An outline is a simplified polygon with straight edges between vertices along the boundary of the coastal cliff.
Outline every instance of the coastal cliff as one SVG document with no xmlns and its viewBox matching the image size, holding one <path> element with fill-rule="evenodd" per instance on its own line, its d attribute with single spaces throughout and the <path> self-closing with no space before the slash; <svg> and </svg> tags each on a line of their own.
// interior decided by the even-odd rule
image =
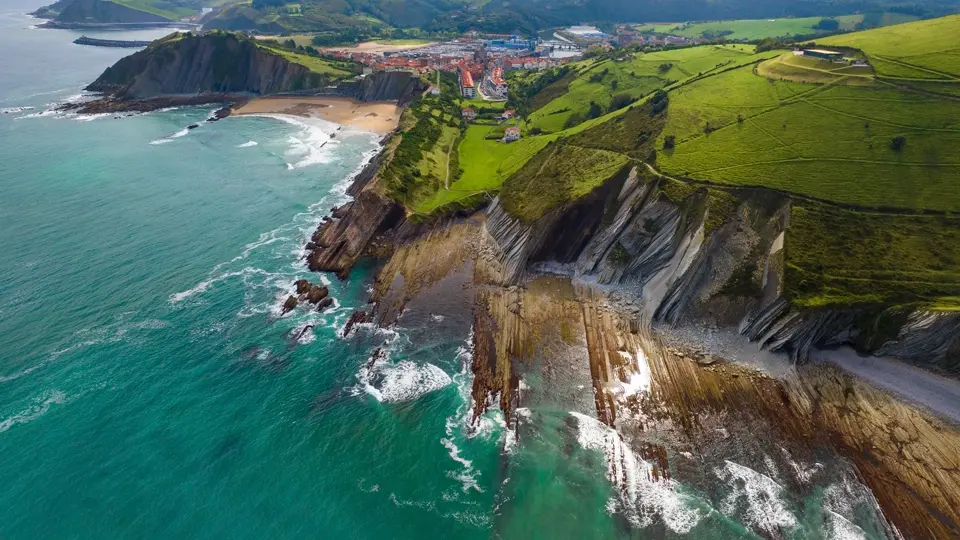
<svg viewBox="0 0 960 540">
<path fill-rule="evenodd" d="M 109 68 L 85 89 L 103 93 L 122 100 L 144 99 L 165 95 L 192 95 L 204 93 L 234 93 L 267 94 L 323 87 L 331 81 L 330 77 L 312 71 L 307 67 L 290 61 L 281 55 L 258 46 L 250 40 L 226 33 L 212 33 L 203 35 L 172 35 L 156 42 L 146 49 L 124 58 Z"/>
<path fill-rule="evenodd" d="M 61 0 L 51 5 L 43 7 L 33 13 L 35 17 L 51 19 L 51 27 L 74 24 L 124 24 L 147 23 L 171 23 L 171 19 L 152 13 L 135 9 L 119 3 L 101 0 Z"/>
</svg>

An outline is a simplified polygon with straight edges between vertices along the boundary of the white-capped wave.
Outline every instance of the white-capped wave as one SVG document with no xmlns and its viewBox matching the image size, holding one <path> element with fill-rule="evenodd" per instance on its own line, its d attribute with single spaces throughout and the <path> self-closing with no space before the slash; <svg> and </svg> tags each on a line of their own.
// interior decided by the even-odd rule
<svg viewBox="0 0 960 540">
<path fill-rule="evenodd" d="M 74 121 L 84 122 L 88 122 L 104 118 L 113 116 L 113 113 L 97 113 L 95 114 L 79 114 L 74 117 Z"/>
<path fill-rule="evenodd" d="M 66 401 L 66 395 L 62 392 L 58 390 L 49 390 L 37 397 L 32 405 L 21 411 L 1 421 L 0 422 L 0 433 L 5 432 L 14 426 L 20 424 L 26 424 L 46 414 L 53 405 L 63 405 Z"/>
<path fill-rule="evenodd" d="M 182 137 L 188 135 L 191 129 L 185 128 L 181 130 L 170 136 L 171 139 L 174 139 Z"/>
<path fill-rule="evenodd" d="M 276 275 L 258 268 L 246 267 L 239 271 L 228 272 L 203 281 L 199 283 L 190 289 L 170 295 L 169 300 L 170 304 L 177 304 L 190 297 L 204 292 L 210 287 L 215 284 L 230 278 L 251 275 Z"/>
<path fill-rule="evenodd" d="M 245 148 L 257 146 L 259 144 L 255 141 L 252 140 L 247 142 L 237 145 L 237 148 Z"/>
<path fill-rule="evenodd" d="M 333 160 L 333 156 L 328 147 L 340 144 L 329 135 L 336 131 L 336 124 L 313 118 L 307 119 L 281 114 L 257 114 L 252 116 L 256 116 L 275 119 L 300 128 L 299 134 L 289 136 L 287 140 L 290 147 L 285 153 L 285 157 L 289 160 L 287 166 L 289 170 L 301 168 L 317 164 L 328 163 Z"/>
<path fill-rule="evenodd" d="M 783 497 L 785 489 L 771 477 L 744 466 L 725 459 L 724 467 L 714 469 L 714 474 L 728 485 L 728 491 L 718 508 L 725 514 L 736 518 L 743 523 L 772 535 L 780 536 L 785 529 L 794 529 L 797 525 L 797 520 Z"/>
<path fill-rule="evenodd" d="M 34 110 L 34 107 L 30 106 L 23 106 L 19 107 L 14 107 L 4 108 L 0 109 L 0 114 L 14 114 L 31 110 Z"/>
<path fill-rule="evenodd" d="M 653 467 L 650 463 L 638 458 L 623 440 L 618 432 L 595 419 L 577 412 L 569 412 L 578 422 L 577 440 L 584 449 L 598 450 L 603 453 L 606 459 L 608 480 L 619 490 L 619 498 L 608 505 L 608 511 L 620 511 L 632 525 L 642 528 L 650 526 L 658 516 L 670 530 L 679 534 L 686 534 L 696 526 L 705 515 L 700 509 L 694 506 L 697 502 L 694 498 L 678 491 L 678 485 L 671 479 L 654 479 Z"/>
<path fill-rule="evenodd" d="M 367 386 L 368 390 L 378 401 L 392 403 L 411 401 L 431 392 L 444 388 L 452 382 L 451 378 L 440 368 L 430 363 L 420 364 L 407 360 L 403 360 L 391 366 L 380 366 L 374 370 L 373 377 Z"/>
<path fill-rule="evenodd" d="M 174 141 L 172 140 L 174 139 L 167 138 L 165 139 L 161 139 L 155 140 L 150 142 L 151 145 L 159 145 L 166 144 Z"/>
</svg>

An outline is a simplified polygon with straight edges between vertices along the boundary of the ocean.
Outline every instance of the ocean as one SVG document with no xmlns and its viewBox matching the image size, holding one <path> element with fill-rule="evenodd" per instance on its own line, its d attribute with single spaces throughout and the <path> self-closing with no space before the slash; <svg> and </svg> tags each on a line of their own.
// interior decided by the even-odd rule
<svg viewBox="0 0 960 540">
<path fill-rule="evenodd" d="M 302 248 L 325 213 L 345 200 L 350 178 L 378 150 L 377 136 L 347 130 L 330 139 L 331 123 L 264 116 L 202 122 L 216 107 L 183 108 L 127 117 L 81 117 L 51 112 L 53 105 L 83 98 L 81 88 L 129 50 L 73 45 L 79 32 L 37 29 L 27 13 L 43 3 L 36 0 L 11 0 L 0 8 L 0 219 L 0 505 L 0 539 L 207 538 L 757 538 L 749 527 L 761 521 L 793 538 L 820 538 L 822 490 L 785 498 L 781 488 L 736 467 L 712 473 L 744 497 L 725 513 L 693 488 L 656 486 L 637 475 L 630 496 L 646 498 L 651 513 L 631 521 L 610 510 L 616 494 L 601 450 L 618 440 L 602 425 L 547 398 L 523 412 L 531 418 L 516 442 L 497 411 L 487 413 L 477 429 L 470 429 L 470 323 L 439 312 L 406 317 L 392 331 L 367 328 L 346 340 L 337 335 L 352 311 L 365 307 L 374 274 L 369 262 L 360 265 L 345 282 L 307 271 Z M 299 278 L 327 284 L 338 303 L 326 314 L 299 310 L 281 317 L 278 306 Z M 851 538 L 870 538 L 871 515 L 858 511 L 860 528 L 850 523 Z M 86 33 L 124 39 L 152 39 L 165 31 Z M 386 360 L 368 363 L 376 348 L 386 350 Z"/>
</svg>

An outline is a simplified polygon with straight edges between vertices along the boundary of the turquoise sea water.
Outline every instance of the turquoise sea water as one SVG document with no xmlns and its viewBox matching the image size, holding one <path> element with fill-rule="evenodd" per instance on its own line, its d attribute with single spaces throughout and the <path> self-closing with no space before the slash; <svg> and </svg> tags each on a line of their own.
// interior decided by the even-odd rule
<svg viewBox="0 0 960 540">
<path fill-rule="evenodd" d="M 711 474 L 733 487 L 709 495 L 689 488 L 668 489 L 631 477 L 632 495 L 649 515 L 611 515 L 612 488 L 602 450 L 622 448 L 608 430 L 568 412 L 578 404 L 558 398 L 590 382 L 569 374 L 562 389 L 529 373 L 530 398 L 515 446 L 493 412 L 476 431 L 467 431 L 470 321 L 424 309 L 406 314 L 396 332 L 366 330 L 345 341 L 335 335 L 352 311 L 365 305 L 372 269 L 360 266 L 347 281 L 329 283 L 338 307 L 327 315 L 300 311 L 280 318 L 277 307 L 297 278 L 324 279 L 307 271 L 301 259 L 303 244 L 332 205 L 342 203 L 348 178 L 378 147 L 373 135 L 345 132 L 330 140 L 331 124 L 264 117 L 231 118 L 217 123 L 201 123 L 215 107 L 161 111 L 129 118 L 83 118 L 46 113 L 52 104 L 75 98 L 103 69 L 130 51 L 72 45 L 78 32 L 37 30 L 23 13 L 41 5 L 37 0 L 13 0 L 0 7 L 0 110 L 0 225 L 0 529 L 1 539 L 208 538 L 755 538 L 747 529 L 787 530 L 792 538 L 823 538 L 822 487 L 780 503 L 780 492 L 754 473 L 731 467 Z M 874 516 L 859 509 L 848 517 L 869 531 Z M 372 367 L 367 362 L 376 347 L 386 347 L 389 359 Z M 144 40 L 164 32 L 120 32 L 109 35 Z M 727 515 L 714 509 L 730 492 L 736 495 Z M 627 517 L 646 525 L 629 528 Z M 591 398 L 579 410 L 589 413 Z"/>
</svg>

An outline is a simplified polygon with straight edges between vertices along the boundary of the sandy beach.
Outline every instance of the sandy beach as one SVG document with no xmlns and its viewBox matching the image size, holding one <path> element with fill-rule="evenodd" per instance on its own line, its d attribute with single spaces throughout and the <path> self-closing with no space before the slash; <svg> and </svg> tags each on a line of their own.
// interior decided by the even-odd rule
<svg viewBox="0 0 960 540">
<path fill-rule="evenodd" d="M 284 114 L 298 116 L 319 118 L 345 126 L 381 134 L 393 131 L 397 126 L 401 112 L 395 103 L 377 102 L 361 102 L 351 98 L 327 96 L 314 96 L 294 97 L 265 97 L 253 99 L 236 109 L 234 113 L 238 115 L 253 114 Z"/>
<path fill-rule="evenodd" d="M 329 47 L 322 49 L 326 51 L 342 51 L 352 53 L 382 53 L 402 51 L 423 47 L 436 44 L 435 42 L 414 43 L 402 44 L 381 43 L 374 41 L 360 43 L 354 46 L 346 47 Z"/>
</svg>

